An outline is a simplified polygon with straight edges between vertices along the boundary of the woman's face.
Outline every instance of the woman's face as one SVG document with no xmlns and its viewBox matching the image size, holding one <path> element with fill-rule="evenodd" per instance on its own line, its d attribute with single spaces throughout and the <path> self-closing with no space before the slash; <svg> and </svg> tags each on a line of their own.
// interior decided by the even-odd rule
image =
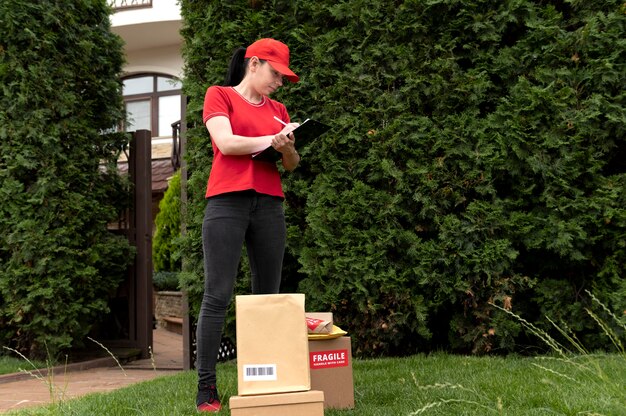
<svg viewBox="0 0 626 416">
<path fill-rule="evenodd" d="M 254 79 L 256 90 L 261 94 L 268 96 L 274 92 L 283 85 L 283 75 L 277 71 L 267 62 L 258 61 Z"/>
</svg>

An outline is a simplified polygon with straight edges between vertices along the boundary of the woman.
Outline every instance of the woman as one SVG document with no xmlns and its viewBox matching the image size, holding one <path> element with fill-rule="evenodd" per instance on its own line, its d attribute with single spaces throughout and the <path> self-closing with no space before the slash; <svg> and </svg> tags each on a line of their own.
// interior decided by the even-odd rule
<svg viewBox="0 0 626 416">
<path fill-rule="evenodd" d="M 246 48 L 239 48 L 233 55 L 224 86 L 211 86 L 206 92 L 202 119 L 211 135 L 214 157 L 206 192 L 207 204 L 202 227 L 205 277 L 204 292 L 197 326 L 197 350 L 198 390 L 196 404 L 199 412 L 218 412 L 221 408 L 216 383 L 216 364 L 226 310 L 232 298 L 242 247 L 245 241 L 251 270 L 252 294 L 278 294 L 286 236 L 286 230 L 283 207 L 284 196 L 276 163 L 252 159 L 252 155 L 270 146 L 282 154 L 282 166 L 288 171 L 295 169 L 300 160 L 291 131 L 299 125 L 291 122 L 284 105 L 267 97 L 283 85 L 283 78 L 298 83 L 299 77 L 289 69 L 289 48 L 275 39 L 266 38 L 257 41 Z"/>
</svg>

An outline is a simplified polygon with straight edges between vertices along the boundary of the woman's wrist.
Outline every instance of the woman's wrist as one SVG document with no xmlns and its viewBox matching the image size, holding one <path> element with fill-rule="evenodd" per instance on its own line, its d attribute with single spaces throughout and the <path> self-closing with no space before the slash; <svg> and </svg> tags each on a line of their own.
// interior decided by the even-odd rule
<svg viewBox="0 0 626 416">
<path fill-rule="evenodd" d="M 301 160 L 301 158 L 297 151 L 295 149 L 292 151 L 287 153 L 287 152 L 283 153 L 283 157 L 282 159 L 283 165 L 287 170 L 291 171 L 296 168 L 299 164 Z"/>
</svg>

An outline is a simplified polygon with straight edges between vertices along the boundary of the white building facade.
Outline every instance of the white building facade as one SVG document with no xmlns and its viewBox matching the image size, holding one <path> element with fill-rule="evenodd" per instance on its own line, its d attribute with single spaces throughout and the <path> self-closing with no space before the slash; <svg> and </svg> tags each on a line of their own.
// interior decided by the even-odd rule
<svg viewBox="0 0 626 416">
<path fill-rule="evenodd" d="M 126 62 L 122 76 L 124 83 L 124 99 L 129 121 L 125 129 L 129 131 L 144 129 L 152 131 L 152 176 L 153 216 L 157 214 L 158 204 L 167 186 L 167 180 L 173 173 L 177 166 L 172 163 L 172 154 L 178 152 L 177 145 L 173 138 L 175 134 L 173 124 L 180 121 L 184 112 L 181 79 L 184 65 L 181 52 L 182 38 L 180 31 L 182 24 L 180 6 L 176 0 L 110 0 L 114 11 L 111 17 L 112 31 L 120 36 L 125 42 L 124 50 Z M 125 169 L 122 162 L 120 168 Z"/>
</svg>

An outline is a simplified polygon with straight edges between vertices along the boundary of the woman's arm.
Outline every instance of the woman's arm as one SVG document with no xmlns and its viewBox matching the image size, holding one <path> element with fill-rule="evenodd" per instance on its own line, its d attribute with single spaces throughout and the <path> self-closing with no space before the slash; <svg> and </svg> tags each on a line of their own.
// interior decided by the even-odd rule
<svg viewBox="0 0 626 416">
<path fill-rule="evenodd" d="M 216 116 L 209 119 L 205 124 L 215 144 L 224 155 L 242 155 L 256 153 L 266 148 L 271 145 L 274 135 L 261 136 L 257 137 L 246 137 L 233 134 L 229 119 L 224 116 Z"/>
<path fill-rule="evenodd" d="M 289 123 L 276 135 L 270 135 L 254 137 L 248 137 L 233 134 L 229 119 L 224 116 L 215 116 L 206 121 L 206 126 L 215 144 L 224 155 L 242 155 L 255 153 L 263 150 L 273 144 L 276 138 L 281 135 L 286 139 L 285 133 L 287 134 L 297 127 L 298 123 Z"/>
</svg>

